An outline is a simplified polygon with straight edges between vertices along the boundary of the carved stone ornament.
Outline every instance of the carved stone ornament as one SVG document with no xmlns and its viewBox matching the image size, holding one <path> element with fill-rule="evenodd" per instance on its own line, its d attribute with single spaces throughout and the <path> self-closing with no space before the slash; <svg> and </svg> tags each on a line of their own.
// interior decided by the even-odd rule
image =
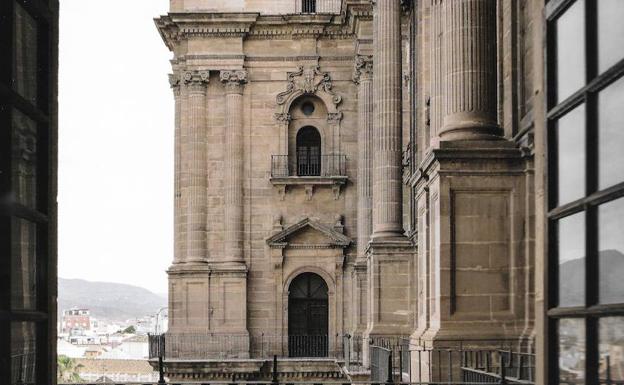
<svg viewBox="0 0 624 385">
<path fill-rule="evenodd" d="M 186 71 L 183 76 L 184 83 L 189 84 L 201 84 L 208 83 L 209 81 L 209 71 Z"/>
<path fill-rule="evenodd" d="M 276 113 L 275 112 L 274 117 L 277 122 L 286 124 L 290 122 L 291 120 L 291 115 L 287 113 Z"/>
<path fill-rule="evenodd" d="M 180 86 L 180 78 L 178 74 L 168 74 L 168 78 L 169 82 L 171 88 L 175 88 Z"/>
<path fill-rule="evenodd" d="M 328 115 L 327 119 L 329 124 L 337 124 L 341 121 L 343 117 L 343 113 L 342 112 L 339 112 L 335 113 L 328 113 Z"/>
<path fill-rule="evenodd" d="M 373 75 L 373 57 L 370 55 L 357 55 L 355 59 L 353 81 L 358 84 L 363 80 L 371 80 Z"/>
<path fill-rule="evenodd" d="M 248 74 L 246 70 L 236 70 L 232 71 L 228 70 L 225 70 L 220 72 L 220 77 L 221 81 L 225 81 L 240 82 L 244 83 L 247 82 L 247 76 Z"/>
<path fill-rule="evenodd" d="M 308 95 L 314 94 L 320 91 L 324 92 L 330 95 L 333 103 L 337 106 L 341 101 L 343 99 L 332 90 L 333 86 L 331 76 L 327 73 L 321 72 L 319 66 L 304 69 L 303 65 L 299 65 L 297 71 L 293 72 L 288 72 L 288 84 L 285 91 L 277 95 L 276 101 L 278 105 L 283 105 L 289 98 L 292 94 L 297 93 Z"/>
</svg>

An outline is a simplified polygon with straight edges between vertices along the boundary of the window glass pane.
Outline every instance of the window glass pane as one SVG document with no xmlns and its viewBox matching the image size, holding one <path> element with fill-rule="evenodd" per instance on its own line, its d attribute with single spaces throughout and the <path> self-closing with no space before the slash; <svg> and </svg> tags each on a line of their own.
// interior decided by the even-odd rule
<svg viewBox="0 0 624 385">
<path fill-rule="evenodd" d="M 557 34 L 557 99 L 559 102 L 565 99 L 585 85 L 585 23 L 584 0 L 577 0 L 556 22 Z"/>
<path fill-rule="evenodd" d="M 624 381 L 624 317 L 608 317 L 600 319 L 599 324 L 599 351 L 600 355 L 599 366 L 599 375 L 600 383 L 612 383 L 608 381 Z"/>
<path fill-rule="evenodd" d="M 558 161 L 558 206 L 585 197 L 585 161 L 586 157 L 585 152 L 586 143 L 585 134 L 585 105 L 581 105 L 560 119 L 557 124 L 557 133 L 558 141 L 557 145 Z"/>
<path fill-rule="evenodd" d="M 22 219 L 15 218 L 12 220 L 11 231 L 12 240 L 11 245 L 12 249 L 11 268 L 11 307 L 16 310 L 25 309 L 32 310 L 36 309 L 36 274 L 37 270 L 36 257 L 36 224 Z"/>
<path fill-rule="evenodd" d="M 599 292 L 600 303 L 624 303 L 624 198 L 622 198 L 599 206 L 598 214 L 599 218 Z"/>
<path fill-rule="evenodd" d="M 36 331 L 35 324 L 31 322 L 11 322 L 11 385 L 24 385 L 35 384 L 36 354 Z"/>
<path fill-rule="evenodd" d="M 559 340 L 559 384 L 582 384 L 585 377 L 584 371 L 585 363 L 585 323 L 584 319 L 561 319 L 559 322 L 558 332 Z"/>
<path fill-rule="evenodd" d="M 14 82 L 13 87 L 16 92 L 36 105 L 37 85 L 37 25 L 35 19 L 27 13 L 19 3 L 15 2 L 14 39 L 14 60 L 13 64 Z"/>
<path fill-rule="evenodd" d="M 13 155 L 12 183 L 16 201 L 30 208 L 36 208 L 36 183 L 37 139 L 37 124 L 17 109 L 13 109 L 13 133 L 12 137 L 13 143 L 12 148 L 14 152 Z"/>
<path fill-rule="evenodd" d="M 622 78 L 599 93 L 599 188 L 603 189 L 624 181 L 624 82 L 624 78 Z M 624 48 L 624 41 L 622 45 Z"/>
<path fill-rule="evenodd" d="M 581 212 L 561 219 L 558 224 L 559 244 L 559 306 L 580 306 L 585 304 L 585 212 Z"/>
<path fill-rule="evenodd" d="M 621 21 L 624 20 L 624 1 L 620 0 L 601 0 L 597 2 L 598 8 L 598 31 L 599 71 L 602 72 L 606 70 L 624 57 L 624 45 L 621 38 L 624 37 L 624 23 Z"/>
</svg>

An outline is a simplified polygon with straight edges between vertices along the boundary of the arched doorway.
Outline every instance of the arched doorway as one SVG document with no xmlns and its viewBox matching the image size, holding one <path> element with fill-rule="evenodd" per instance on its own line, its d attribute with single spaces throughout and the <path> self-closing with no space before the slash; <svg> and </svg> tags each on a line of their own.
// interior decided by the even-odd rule
<svg viewBox="0 0 624 385">
<path fill-rule="evenodd" d="M 289 357 L 326 357 L 328 353 L 328 288 L 326 283 L 319 275 L 312 273 L 303 273 L 296 277 L 291 283 L 289 287 L 288 316 Z"/>
<path fill-rule="evenodd" d="M 305 126 L 298 131 L 296 140 L 297 162 L 297 176 L 319 176 L 321 169 L 321 137 L 318 130 L 314 127 L 310 126 Z"/>
</svg>

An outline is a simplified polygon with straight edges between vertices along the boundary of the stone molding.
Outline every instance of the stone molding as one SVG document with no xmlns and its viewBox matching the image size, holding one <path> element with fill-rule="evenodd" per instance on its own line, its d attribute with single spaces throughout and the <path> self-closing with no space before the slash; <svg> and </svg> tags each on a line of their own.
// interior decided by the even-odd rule
<svg viewBox="0 0 624 385">
<path fill-rule="evenodd" d="M 351 243 L 351 239 L 343 234 L 330 227 L 310 218 L 306 218 L 296 223 L 287 227 L 267 239 L 267 244 L 272 248 L 282 248 L 286 247 L 293 248 L 310 248 L 314 249 L 323 248 L 347 248 Z M 329 238 L 329 242 L 322 244 L 289 244 L 288 239 L 290 236 L 307 227 L 314 229 L 320 232 Z"/>
</svg>

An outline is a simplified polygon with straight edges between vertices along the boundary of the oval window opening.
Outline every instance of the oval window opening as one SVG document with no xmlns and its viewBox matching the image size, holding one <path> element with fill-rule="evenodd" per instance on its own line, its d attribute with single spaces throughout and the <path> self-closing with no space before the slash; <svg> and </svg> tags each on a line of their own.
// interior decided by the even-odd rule
<svg viewBox="0 0 624 385">
<path fill-rule="evenodd" d="M 301 109 L 304 115 L 309 116 L 313 114 L 315 110 L 314 104 L 311 102 L 307 101 L 303 103 Z"/>
</svg>

